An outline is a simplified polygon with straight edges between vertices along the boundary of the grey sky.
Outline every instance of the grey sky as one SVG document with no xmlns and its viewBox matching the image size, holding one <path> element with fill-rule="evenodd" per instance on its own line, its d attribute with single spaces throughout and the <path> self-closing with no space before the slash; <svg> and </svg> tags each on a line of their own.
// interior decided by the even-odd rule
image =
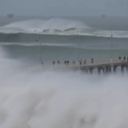
<svg viewBox="0 0 128 128">
<path fill-rule="evenodd" d="M 96 15 L 100 15 L 102 14 L 120 16 L 128 16 L 128 0 L 0 0 L 0 15 L 5 15 L 8 13 L 12 13 L 22 15 L 35 15 L 52 16 L 79 16 Z"/>
</svg>

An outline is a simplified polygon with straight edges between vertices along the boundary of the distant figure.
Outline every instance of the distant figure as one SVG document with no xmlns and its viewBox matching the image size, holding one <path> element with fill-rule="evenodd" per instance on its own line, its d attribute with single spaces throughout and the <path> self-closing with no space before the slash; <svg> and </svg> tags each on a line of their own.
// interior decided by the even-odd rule
<svg viewBox="0 0 128 128">
<path fill-rule="evenodd" d="M 125 55 L 123 59 L 124 59 L 125 62 L 126 58 Z"/>
<path fill-rule="evenodd" d="M 75 64 L 75 61 L 73 59 L 73 64 Z"/>
<path fill-rule="evenodd" d="M 69 60 L 67 60 L 67 64 L 69 64 Z"/>
<path fill-rule="evenodd" d="M 79 64 L 82 65 L 82 61 L 80 59 Z"/>
<path fill-rule="evenodd" d="M 119 60 L 121 60 L 121 57 L 119 55 Z"/>
<path fill-rule="evenodd" d="M 84 61 L 84 64 L 86 64 L 86 58 Z"/>
<path fill-rule="evenodd" d="M 92 63 L 94 63 L 94 59 L 92 57 L 91 62 Z"/>
<path fill-rule="evenodd" d="M 60 61 L 58 59 L 58 64 L 60 64 Z"/>
<path fill-rule="evenodd" d="M 65 59 L 64 64 L 66 64 L 67 63 Z"/>
<path fill-rule="evenodd" d="M 55 61 L 52 62 L 54 66 L 55 62 Z"/>
<path fill-rule="evenodd" d="M 45 63 L 41 62 L 43 66 L 43 64 Z"/>
</svg>

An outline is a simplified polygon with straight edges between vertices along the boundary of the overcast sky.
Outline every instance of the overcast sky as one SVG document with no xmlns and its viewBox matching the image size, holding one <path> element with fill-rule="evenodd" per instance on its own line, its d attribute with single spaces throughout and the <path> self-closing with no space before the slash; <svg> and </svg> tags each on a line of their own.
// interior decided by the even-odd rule
<svg viewBox="0 0 128 128">
<path fill-rule="evenodd" d="M 33 15 L 52 16 L 90 16 L 90 15 L 92 16 L 104 14 L 111 16 L 111 15 L 116 16 L 128 16 L 128 0 L 0 0 L 0 15 L 5 15 L 8 13 L 13 13 L 19 15 Z"/>
</svg>

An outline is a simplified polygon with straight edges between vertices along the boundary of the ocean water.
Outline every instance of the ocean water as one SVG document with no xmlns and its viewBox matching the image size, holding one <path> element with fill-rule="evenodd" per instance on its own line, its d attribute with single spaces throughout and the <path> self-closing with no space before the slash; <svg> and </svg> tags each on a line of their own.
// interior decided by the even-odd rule
<svg viewBox="0 0 128 128">
<path fill-rule="evenodd" d="M 51 66 L 53 60 L 57 61 L 58 59 L 62 63 L 67 59 L 71 61 L 73 60 L 77 61 L 86 59 L 89 64 L 92 57 L 94 58 L 94 62 L 109 61 L 111 57 L 116 61 L 120 55 L 121 57 L 128 56 L 128 18 L 120 17 L 107 17 L 103 18 L 91 17 L 67 17 L 55 18 L 51 17 L 47 18 L 37 17 L 14 17 L 14 19 L 9 19 L 6 17 L 0 17 L 0 128 L 75 128 L 128 128 L 127 118 L 128 120 L 128 86 L 127 71 L 123 74 L 120 73 L 107 75 L 106 76 L 95 73 L 91 75 L 89 74 L 84 74 L 79 71 L 75 72 L 71 70 L 60 70 L 47 67 Z M 45 64 L 47 68 L 43 68 Z M 41 64 L 42 61 L 44 65 Z"/>
</svg>

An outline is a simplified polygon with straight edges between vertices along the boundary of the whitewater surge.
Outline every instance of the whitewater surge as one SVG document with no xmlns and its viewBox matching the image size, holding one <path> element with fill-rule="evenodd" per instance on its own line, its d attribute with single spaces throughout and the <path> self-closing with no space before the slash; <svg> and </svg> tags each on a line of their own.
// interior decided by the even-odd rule
<svg viewBox="0 0 128 128">
<path fill-rule="evenodd" d="M 5 28 L 19 29 L 23 30 L 27 32 L 41 32 L 51 30 L 56 30 L 60 31 L 58 30 L 63 31 L 68 29 L 77 28 L 84 28 L 89 29 L 90 27 L 79 21 L 70 20 L 57 18 L 51 18 L 53 19 L 45 20 L 41 20 L 33 19 L 35 20 L 30 20 L 15 22 L 9 24 L 2 27 L 2 28 L 7 29 Z"/>
<path fill-rule="evenodd" d="M 1 48 L 0 53 L 0 128 L 128 128 L 127 118 L 128 120 L 128 96 L 127 75 L 122 77 L 121 75 L 109 76 L 95 76 L 84 75 L 79 72 L 59 72 L 52 71 L 42 70 L 41 66 L 37 65 L 26 65 L 22 62 L 17 60 L 9 59 L 5 58 L 6 52 Z"/>
<path fill-rule="evenodd" d="M 128 38 L 128 31 L 124 31 L 108 30 L 102 30 L 94 28 L 81 21 L 72 20 L 59 18 L 50 18 L 52 19 L 44 20 L 37 19 L 21 21 L 11 23 L 0 27 L 0 37 L 2 33 L 3 34 L 16 34 L 20 33 L 25 34 L 31 34 L 40 35 L 38 34 L 47 35 L 53 35 L 70 36 L 74 35 L 81 36 L 98 37 L 106 38 L 111 37 L 112 34 L 114 38 Z"/>
</svg>

